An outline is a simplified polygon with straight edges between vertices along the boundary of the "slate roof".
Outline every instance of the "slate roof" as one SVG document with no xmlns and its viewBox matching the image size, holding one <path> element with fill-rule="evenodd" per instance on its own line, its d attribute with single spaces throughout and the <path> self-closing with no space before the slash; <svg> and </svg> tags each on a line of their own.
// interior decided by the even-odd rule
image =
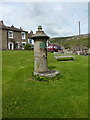
<svg viewBox="0 0 90 120">
<path fill-rule="evenodd" d="M 7 26 L 3 24 L 0 23 L 0 29 L 10 30 L 12 31 L 23 32 L 28 32 L 23 30 L 24 29 L 14 27 L 13 25 L 11 26 Z"/>
<path fill-rule="evenodd" d="M 29 34 L 28 32 L 28 38 L 32 38 L 30 37 L 34 35 L 32 29 Z"/>
</svg>

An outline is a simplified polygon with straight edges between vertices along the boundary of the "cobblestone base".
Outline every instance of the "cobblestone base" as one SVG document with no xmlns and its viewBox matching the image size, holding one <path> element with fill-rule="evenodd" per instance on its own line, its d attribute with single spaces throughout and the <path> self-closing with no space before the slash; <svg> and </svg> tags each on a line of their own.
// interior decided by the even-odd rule
<svg viewBox="0 0 90 120">
<path fill-rule="evenodd" d="M 48 70 L 44 72 L 34 73 L 34 75 L 37 75 L 45 77 L 53 77 L 61 73 L 58 71 L 50 70 Z"/>
</svg>

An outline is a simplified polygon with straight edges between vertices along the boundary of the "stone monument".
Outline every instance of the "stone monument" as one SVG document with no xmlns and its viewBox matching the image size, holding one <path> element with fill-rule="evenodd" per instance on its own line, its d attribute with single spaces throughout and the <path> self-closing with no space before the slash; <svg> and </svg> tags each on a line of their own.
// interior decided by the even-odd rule
<svg viewBox="0 0 90 120">
<path fill-rule="evenodd" d="M 34 41 L 34 75 L 44 76 L 51 77 L 55 76 L 56 75 L 60 73 L 57 71 L 49 70 L 47 66 L 47 47 L 46 42 L 49 38 L 50 37 L 46 35 L 42 29 L 42 26 L 38 26 L 38 31 L 35 32 L 37 33 L 31 36 L 33 37 L 31 37 Z"/>
</svg>

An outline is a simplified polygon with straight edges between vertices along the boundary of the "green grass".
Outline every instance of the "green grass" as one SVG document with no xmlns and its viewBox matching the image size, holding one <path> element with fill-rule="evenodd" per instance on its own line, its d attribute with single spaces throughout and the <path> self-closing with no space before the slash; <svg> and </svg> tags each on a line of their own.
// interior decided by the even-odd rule
<svg viewBox="0 0 90 120">
<path fill-rule="evenodd" d="M 3 112 L 2 114 L 3 118 L 84 118 L 88 117 L 88 57 L 86 56 L 75 56 L 75 61 L 57 61 L 54 57 L 53 53 L 48 53 L 48 68 L 51 69 L 60 71 L 60 75 L 57 76 L 52 78 L 49 78 L 48 81 L 37 81 L 35 77 L 33 75 L 34 64 L 33 59 L 33 52 L 31 51 L 3 51 L 3 67 L 2 71 L 3 81 L 3 90 L 2 88 L 3 94 L 2 98 L 3 102 Z"/>
<path fill-rule="evenodd" d="M 2 52 L 0 50 L 0 118 L 2 118 Z"/>
</svg>

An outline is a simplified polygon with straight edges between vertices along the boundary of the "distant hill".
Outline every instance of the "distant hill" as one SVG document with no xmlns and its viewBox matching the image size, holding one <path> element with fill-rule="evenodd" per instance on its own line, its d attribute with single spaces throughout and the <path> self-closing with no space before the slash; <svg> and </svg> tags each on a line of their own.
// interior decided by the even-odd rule
<svg viewBox="0 0 90 120">
<path fill-rule="evenodd" d="M 50 41 L 54 43 L 54 42 L 57 43 L 60 41 L 60 42 L 68 40 L 74 40 L 79 39 L 79 35 L 75 35 L 75 36 L 61 37 L 59 37 L 51 38 Z M 80 38 L 88 38 L 88 34 L 82 34 L 81 36 L 80 34 Z"/>
<path fill-rule="evenodd" d="M 84 34 L 82 35 L 78 36 L 80 35 L 78 35 L 66 37 L 61 37 L 51 38 L 50 41 L 52 43 L 62 46 L 67 49 L 68 49 L 68 48 L 72 50 L 78 48 L 84 49 L 88 49 L 90 46 L 89 42 L 88 41 L 88 34 Z"/>
</svg>

